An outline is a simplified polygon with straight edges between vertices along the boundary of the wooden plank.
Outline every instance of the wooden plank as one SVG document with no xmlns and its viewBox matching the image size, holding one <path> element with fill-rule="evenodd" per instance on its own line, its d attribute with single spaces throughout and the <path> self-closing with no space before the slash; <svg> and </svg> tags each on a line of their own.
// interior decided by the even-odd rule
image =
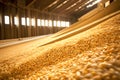
<svg viewBox="0 0 120 80">
<path fill-rule="evenodd" d="M 26 3 L 26 7 L 29 7 L 34 4 L 36 0 L 32 0 L 31 2 Z"/>
<path fill-rule="evenodd" d="M 82 1 L 73 7 L 65 11 L 59 13 L 65 13 L 63 14 L 71 15 L 71 13 L 76 13 L 75 10 L 79 8 L 81 5 L 81 9 L 82 7 L 88 0 L 83 0 L 85 1 Z"/>
<path fill-rule="evenodd" d="M 14 17 L 13 13 L 14 15 L 13 8 L 10 6 L 9 5 L 10 10 L 9 8 L 10 12 L 9 11 L 10 19 L 10 27 L 11 31 L 10 29 L 11 33 L 11 38 L 10 36 L 11 39 L 14 38 L 14 33 L 13 32 L 14 28 L 13 30 L 14 24 Z M 11 13 L 12 13 L 12 14 L 11 15 Z"/>
<path fill-rule="evenodd" d="M 4 39 L 4 4 L 3 6 L 0 2 L 0 40 Z"/>
<path fill-rule="evenodd" d="M 56 0 L 50 4 L 43 9 L 44 11 L 56 4 L 59 0 Z"/>
<path fill-rule="evenodd" d="M 78 1 L 79 0 L 70 0 L 68 1 L 60 7 L 53 10 L 52 12 L 61 12 L 61 13 L 67 8 Z M 64 3 L 64 2 L 63 1 L 63 3 Z"/>
<path fill-rule="evenodd" d="M 55 9 L 57 9 L 55 8 L 66 0 L 59 0 L 56 4 L 49 8 L 48 9 L 49 12 L 51 12 Z"/>
</svg>

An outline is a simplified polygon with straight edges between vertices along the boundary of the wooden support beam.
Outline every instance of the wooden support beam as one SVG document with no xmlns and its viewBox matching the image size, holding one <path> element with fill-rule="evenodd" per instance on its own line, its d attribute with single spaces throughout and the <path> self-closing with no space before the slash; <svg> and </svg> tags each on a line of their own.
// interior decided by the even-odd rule
<svg viewBox="0 0 120 80">
<path fill-rule="evenodd" d="M 55 1 L 50 4 L 51 5 L 46 6 L 43 10 L 46 10 L 56 4 L 58 4 L 56 3 L 60 0 L 55 0 Z"/>
<path fill-rule="evenodd" d="M 13 8 L 11 6 L 9 10 L 11 11 L 9 11 L 10 19 L 10 28 L 11 34 L 10 38 L 15 38 L 13 37 L 13 33 L 14 21 L 14 15 L 10 13 L 13 13 Z"/>
<path fill-rule="evenodd" d="M 3 5 L 0 4 L 0 14 L 1 12 L 0 17 L 0 40 L 3 40 L 4 38 L 4 9 Z"/>
<path fill-rule="evenodd" d="M 53 10 L 53 12 L 59 12 L 57 11 L 63 12 L 65 9 L 73 4 L 79 0 L 70 0 L 68 1 L 60 7 Z"/>
<path fill-rule="evenodd" d="M 17 8 L 28 9 L 26 10 L 30 9 L 29 10 L 40 12 L 38 13 L 51 14 L 57 16 L 59 16 L 68 18 L 70 17 L 63 14 L 59 14 L 51 12 L 43 11 L 41 11 L 38 9 L 33 8 L 25 7 L 19 5 L 17 6 L 10 3 L 1 3 L 8 6 L 13 6 L 11 7 Z M 59 1 L 61 2 L 62 0 Z M 65 0 L 63 0 L 63 1 L 64 1 Z M 59 2 L 58 1 L 58 3 L 59 3 Z M 55 7 L 55 6 L 54 5 L 54 7 Z M 53 7 L 52 6 L 52 8 L 53 8 Z M 71 18 L 72 18 L 72 17 L 71 16 Z"/>
<path fill-rule="evenodd" d="M 57 5 L 58 6 L 66 0 L 59 0 L 56 4 L 49 8 L 48 9 L 49 12 L 52 12 L 55 8 L 56 10 Z"/>
<path fill-rule="evenodd" d="M 32 0 L 32 1 L 26 4 L 26 7 L 31 7 L 29 6 L 33 5 L 36 0 Z"/>
<path fill-rule="evenodd" d="M 86 0 L 82 1 L 77 4 L 73 7 L 67 10 L 60 12 L 60 14 L 63 13 L 69 15 L 72 13 L 75 13 L 75 10 L 81 7 L 82 9 L 83 5 L 89 0 Z"/>
</svg>

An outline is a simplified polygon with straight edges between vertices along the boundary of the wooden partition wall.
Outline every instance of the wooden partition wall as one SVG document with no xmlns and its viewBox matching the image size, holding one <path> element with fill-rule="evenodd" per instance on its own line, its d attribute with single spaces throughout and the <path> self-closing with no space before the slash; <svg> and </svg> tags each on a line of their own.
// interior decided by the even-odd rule
<svg viewBox="0 0 120 80">
<path fill-rule="evenodd" d="M 0 2 L 0 40 L 7 39 L 21 38 L 26 37 L 38 36 L 42 35 L 51 34 L 59 31 L 60 30 L 64 29 L 66 27 L 50 26 L 38 26 L 37 23 L 37 19 L 52 20 L 52 25 L 53 23 L 54 20 L 67 21 L 72 22 L 69 20 L 73 20 L 69 18 L 61 15 L 57 15 L 49 13 L 48 13 L 41 11 L 36 10 L 28 8 L 20 7 L 18 7 L 10 5 L 4 4 Z M 5 17 L 4 19 L 5 16 L 9 16 L 9 24 L 5 24 L 5 19 L 4 21 Z M 21 23 L 22 18 L 25 18 L 25 25 L 22 25 L 22 21 Z M 18 20 L 18 24 L 16 26 L 15 21 L 15 16 Z M 35 21 L 34 27 L 32 24 L 32 21 L 30 20 L 34 19 Z M 27 25 L 28 21 L 27 22 L 27 18 L 29 18 L 29 25 Z"/>
</svg>

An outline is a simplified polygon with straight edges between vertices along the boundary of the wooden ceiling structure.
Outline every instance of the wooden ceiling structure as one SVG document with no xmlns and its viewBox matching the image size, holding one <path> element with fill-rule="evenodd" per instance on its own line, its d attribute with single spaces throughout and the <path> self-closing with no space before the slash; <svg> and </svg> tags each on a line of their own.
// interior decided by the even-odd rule
<svg viewBox="0 0 120 80">
<path fill-rule="evenodd" d="M 86 8 L 86 4 L 87 5 L 93 2 L 94 1 L 96 0 L 24 0 L 26 1 L 26 5 L 27 7 L 31 7 L 37 9 L 41 11 L 45 11 L 58 14 L 60 15 L 63 14 L 69 16 L 73 16 L 77 18 L 78 18 L 84 14 L 85 13 L 89 11 L 95 7 L 97 6 L 94 6 L 89 9 Z"/>
<path fill-rule="evenodd" d="M 78 18 L 92 9 L 93 9 L 97 6 L 96 5 L 92 7 L 89 8 L 89 9 L 85 7 L 96 0 L 22 0 L 19 1 L 19 0 L 4 0 L 0 0 L 0 2 L 4 3 L 8 3 L 13 5 L 17 5 L 17 2 L 20 1 L 18 2 L 22 1 L 21 2 L 25 4 L 23 5 L 22 6 L 22 7 L 34 9 L 41 11 L 43 11 L 49 13 L 54 13 L 60 15 L 65 15 L 69 17 L 71 16 L 76 18 L 76 19 Z"/>
</svg>

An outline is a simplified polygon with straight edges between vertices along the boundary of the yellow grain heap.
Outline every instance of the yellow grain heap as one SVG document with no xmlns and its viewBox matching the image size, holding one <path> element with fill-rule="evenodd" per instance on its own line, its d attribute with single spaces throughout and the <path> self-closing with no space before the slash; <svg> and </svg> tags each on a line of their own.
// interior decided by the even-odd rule
<svg viewBox="0 0 120 80">
<path fill-rule="evenodd" d="M 6 79 L 14 79 L 33 80 L 120 80 L 120 14 L 117 15 L 109 19 L 90 29 L 73 36 L 64 40 L 58 42 L 34 49 L 33 54 L 37 52 L 37 56 L 33 56 L 34 58 L 27 62 L 23 64 L 17 68 L 11 73 L 7 76 L 8 78 Z"/>
</svg>

